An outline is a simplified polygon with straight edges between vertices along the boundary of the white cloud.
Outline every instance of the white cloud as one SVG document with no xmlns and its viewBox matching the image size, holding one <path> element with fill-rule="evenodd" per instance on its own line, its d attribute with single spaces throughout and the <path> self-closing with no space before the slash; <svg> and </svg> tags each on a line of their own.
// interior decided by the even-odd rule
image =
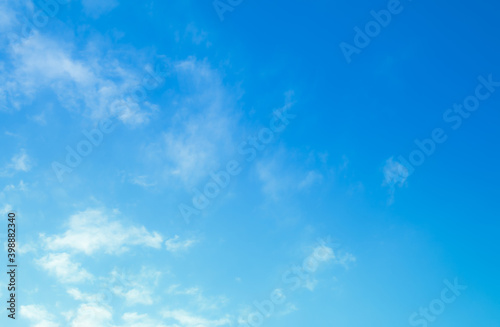
<svg viewBox="0 0 500 327">
<path fill-rule="evenodd" d="M 46 81 L 69 80 L 81 85 L 88 85 L 94 82 L 96 77 L 93 71 L 82 61 L 71 58 L 70 50 L 68 49 L 69 45 L 64 46 L 58 43 L 53 40 L 39 34 L 33 36 L 25 39 L 13 46 L 13 54 L 19 56 L 22 61 L 25 65 L 22 67 L 18 67 L 16 71 L 19 77 L 27 78 L 30 73 L 35 75 L 36 78 L 41 78 Z M 22 81 L 24 86 L 33 86 L 34 80 L 30 79 L 23 79 Z"/>
<path fill-rule="evenodd" d="M 106 308 L 93 304 L 83 304 L 78 309 L 74 318 L 71 322 L 71 327 L 104 327 L 111 326 L 112 318 L 112 313 Z"/>
<path fill-rule="evenodd" d="M 349 263 L 355 262 L 356 260 L 355 256 L 348 252 L 342 251 L 335 251 L 330 247 L 324 244 L 320 244 L 313 248 L 312 252 L 304 261 L 306 264 L 311 263 L 311 265 L 309 268 L 310 271 L 315 271 L 320 263 L 326 263 L 331 261 L 335 264 L 344 266 L 345 268 L 349 268 Z"/>
<path fill-rule="evenodd" d="M 76 300 L 79 301 L 90 303 L 98 303 L 103 301 L 104 299 L 104 295 L 102 294 L 92 294 L 82 293 L 79 289 L 75 288 L 71 288 L 67 290 L 67 293 Z"/>
<path fill-rule="evenodd" d="M 33 165 L 33 161 L 29 156 L 23 148 L 18 153 L 13 156 L 10 161 L 0 173 L 0 176 L 11 176 L 15 173 L 20 172 L 26 172 L 30 171 Z"/>
<path fill-rule="evenodd" d="M 323 244 L 315 247 L 312 252 L 306 259 L 305 261 L 308 262 L 310 261 L 319 263 L 323 262 L 327 262 L 333 259 L 335 259 L 335 255 L 333 249 Z"/>
<path fill-rule="evenodd" d="M 212 320 L 202 317 L 196 316 L 190 313 L 183 310 L 173 310 L 171 311 L 167 310 L 162 313 L 163 318 L 172 319 L 178 322 L 184 327 L 212 327 L 230 325 L 232 321 L 228 317 Z"/>
<path fill-rule="evenodd" d="M 5 108 L 10 108 L 18 110 L 24 105 L 30 103 L 40 91 L 48 89 L 53 91 L 62 105 L 67 109 L 78 112 L 95 120 L 112 117 L 116 117 L 125 124 L 132 127 L 147 123 L 154 107 L 147 103 L 142 106 L 132 101 L 129 96 L 129 91 L 139 84 L 140 75 L 144 74 L 143 70 L 130 68 L 119 58 L 105 53 L 108 46 L 103 40 L 93 39 L 84 48 L 78 49 L 71 41 L 67 42 L 35 32 L 29 37 L 10 41 L 7 47 L 7 52 L 10 56 L 10 65 L 0 68 L 0 105 Z"/>
<path fill-rule="evenodd" d="M 81 282 L 92 279 L 94 277 L 89 273 L 85 269 L 81 268 L 81 264 L 73 262 L 69 254 L 67 253 L 59 253 L 55 254 L 49 254 L 45 256 L 40 259 L 34 261 L 39 265 L 45 270 L 54 275 L 63 283 L 74 283 Z"/>
<path fill-rule="evenodd" d="M 198 310 L 205 311 L 207 310 L 212 312 L 215 310 L 219 309 L 229 302 L 226 296 L 204 297 L 202 290 L 197 287 L 193 287 L 184 289 L 180 289 L 180 285 L 176 284 L 175 285 L 171 285 L 167 291 L 168 294 L 173 295 L 189 297 L 188 302 L 191 303 L 196 304 Z"/>
<path fill-rule="evenodd" d="M 111 290 L 118 296 L 123 297 L 128 305 L 137 305 L 135 304 L 151 305 L 154 303 L 153 294 L 156 287 L 161 276 L 161 272 L 143 267 L 138 275 L 129 275 L 122 273 L 118 273 L 116 270 L 112 272 L 112 276 L 109 284 L 117 284 Z"/>
<path fill-rule="evenodd" d="M 343 253 L 337 253 L 335 260 L 334 259 L 335 264 L 338 264 L 344 266 L 344 268 L 348 269 L 350 266 L 350 264 L 356 262 L 356 257 L 350 253 L 345 252 Z"/>
<path fill-rule="evenodd" d="M 149 188 L 154 186 L 157 185 L 157 182 L 149 181 L 147 176 L 134 176 L 130 181 L 131 183 L 145 188 Z"/>
<path fill-rule="evenodd" d="M 45 307 L 41 305 L 20 305 L 20 316 L 31 321 L 33 327 L 57 327 L 60 325 L 55 322 L 55 317 L 45 309 Z"/>
<path fill-rule="evenodd" d="M 23 171 L 25 172 L 30 170 L 31 168 L 31 160 L 24 149 L 22 149 L 20 153 L 12 157 L 12 169 L 16 170 L 17 171 Z"/>
<path fill-rule="evenodd" d="M 128 250 L 130 246 L 142 246 L 160 249 L 163 241 L 162 237 L 156 232 L 148 232 L 145 227 L 125 226 L 119 221 L 111 218 L 103 211 L 95 209 L 88 209 L 71 216 L 68 223 L 68 229 L 61 235 L 43 237 L 46 248 L 50 250 L 64 250 L 69 249 L 90 255 L 98 251 L 110 254 L 119 254 Z"/>
<path fill-rule="evenodd" d="M 139 314 L 134 312 L 131 312 L 123 314 L 122 319 L 125 323 L 126 324 L 122 327 L 169 327 L 151 318 L 146 314 Z M 176 327 L 174 326 L 169 326 L 172 327 Z"/>
<path fill-rule="evenodd" d="M 195 239 L 190 239 L 180 240 L 180 236 L 176 235 L 172 238 L 168 239 L 165 243 L 167 251 L 171 252 L 175 252 L 184 251 L 188 249 L 194 245 L 199 241 Z"/>
<path fill-rule="evenodd" d="M 31 168 L 31 161 L 29 157 L 26 153 L 24 149 L 21 149 L 20 153 L 14 156 L 11 161 L 12 161 L 11 166 L 15 171 L 21 171 L 26 172 L 30 170 Z"/>
<path fill-rule="evenodd" d="M 393 156 L 387 160 L 383 170 L 384 174 L 384 185 L 392 185 L 403 186 L 407 179 L 409 175 L 407 168 L 402 165 L 402 164 L 398 162 L 393 160 Z"/>
<path fill-rule="evenodd" d="M 337 251 L 323 243 L 314 247 L 309 255 L 304 259 L 302 268 L 308 277 L 302 280 L 302 287 L 314 292 L 318 282 L 314 277 L 314 273 L 324 264 L 331 263 L 342 266 L 346 269 L 349 269 L 350 265 L 356 261 L 355 256 L 348 252 L 339 250 Z"/>
</svg>

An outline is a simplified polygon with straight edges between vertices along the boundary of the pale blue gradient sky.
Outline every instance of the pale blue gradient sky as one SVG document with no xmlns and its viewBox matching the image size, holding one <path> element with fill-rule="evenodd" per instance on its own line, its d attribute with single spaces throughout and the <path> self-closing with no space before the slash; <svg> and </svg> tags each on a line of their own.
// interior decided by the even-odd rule
<svg viewBox="0 0 500 327">
<path fill-rule="evenodd" d="M 428 326 L 469 326 L 500 327 L 498 216 L 500 92 L 494 86 L 475 112 L 450 113 L 463 123 L 456 129 L 445 112 L 476 93 L 480 77 L 500 82 L 497 5 L 490 1 L 468 1 L 446 5 L 425 0 L 401 1 L 402 10 L 347 62 L 339 44 L 355 44 L 355 27 L 364 28 L 373 18 L 370 12 L 388 9 L 388 1 L 242 2 L 219 16 L 212 1 L 73 1 L 48 8 L 58 13 L 27 34 L 26 21 L 33 22 L 41 7 L 33 2 L 0 0 L 0 113 L 1 117 L 0 206 L 3 218 L 10 209 L 18 213 L 19 265 L 18 319 L 14 323 L 1 314 L 2 326 L 59 326 L 182 327 L 249 326 L 248 317 L 276 294 L 287 300 L 279 304 L 255 326 L 412 326 L 408 318 L 440 297 L 448 279 L 468 286 Z M 447 135 L 410 175 L 400 159 L 419 149 L 415 142 L 430 138 L 436 128 Z M 205 208 L 197 208 L 192 199 L 230 162 L 236 172 Z M 79 147 L 87 153 L 72 167 L 66 155 Z M 6 277 L 0 278 L 0 294 L 3 304 L 7 296 Z M 82 144 L 92 130 L 96 138 L 88 150 Z M 192 208 L 188 218 L 178 208 Z M 57 177 L 53 163 L 65 171 Z M 113 127 L 101 127 L 108 119 Z M 263 145 L 263 136 L 273 140 Z M 6 245 L 4 230 L 0 239 Z"/>
</svg>

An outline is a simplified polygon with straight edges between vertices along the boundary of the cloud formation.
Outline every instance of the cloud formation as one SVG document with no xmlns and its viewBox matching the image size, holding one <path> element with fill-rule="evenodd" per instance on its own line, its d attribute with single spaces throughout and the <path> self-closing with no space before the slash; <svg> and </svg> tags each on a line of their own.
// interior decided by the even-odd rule
<svg viewBox="0 0 500 327">
<path fill-rule="evenodd" d="M 177 235 L 176 235 L 172 238 L 168 239 L 165 243 L 167 251 L 175 253 L 180 251 L 184 251 L 190 248 L 195 245 L 198 241 L 199 240 L 193 239 L 195 238 L 189 239 L 181 240 L 179 236 Z"/>
<path fill-rule="evenodd" d="M 55 316 L 47 311 L 45 307 L 41 305 L 20 305 L 20 316 L 30 321 L 33 327 L 59 327 L 59 324 L 55 322 Z"/>
<path fill-rule="evenodd" d="M 71 250 L 77 252 L 81 252 L 87 255 L 91 255 L 97 252 L 102 252 L 108 254 L 120 254 L 128 251 L 131 246 L 140 246 L 160 249 L 163 242 L 162 236 L 156 232 L 150 232 L 143 226 L 138 227 L 134 226 L 125 226 L 121 221 L 114 219 L 114 214 L 109 215 L 104 211 L 96 209 L 87 209 L 71 216 L 67 225 L 67 229 L 63 234 L 51 236 L 42 236 L 44 242 L 47 249 L 52 251 L 63 250 Z"/>
<path fill-rule="evenodd" d="M 69 254 L 67 253 L 57 253 L 55 254 L 49 254 L 39 259 L 35 260 L 36 263 L 51 274 L 55 276 L 63 283 L 76 283 L 81 282 L 92 279 L 94 277 L 89 273 L 85 269 L 81 268 L 81 264 L 73 262 Z"/>
<path fill-rule="evenodd" d="M 10 161 L 0 172 L 0 176 L 4 177 L 8 176 L 12 176 L 18 172 L 29 172 L 33 166 L 33 161 L 28 155 L 25 150 L 26 149 L 21 149 L 18 153 L 13 156 Z"/>
<path fill-rule="evenodd" d="M 383 170 L 384 178 L 383 185 L 389 187 L 390 198 L 389 199 L 389 204 L 393 204 L 394 199 L 395 188 L 400 188 L 404 186 L 409 175 L 408 169 L 400 163 L 398 161 L 394 161 L 392 156 L 387 160 Z"/>
<path fill-rule="evenodd" d="M 208 327 L 213 327 L 229 325 L 231 324 L 231 320 L 227 317 L 212 320 L 202 317 L 194 315 L 193 314 L 183 310 L 167 310 L 162 313 L 162 315 L 164 318 L 173 320 L 180 324 L 184 327 L 201 327 L 199 326 Z"/>
</svg>

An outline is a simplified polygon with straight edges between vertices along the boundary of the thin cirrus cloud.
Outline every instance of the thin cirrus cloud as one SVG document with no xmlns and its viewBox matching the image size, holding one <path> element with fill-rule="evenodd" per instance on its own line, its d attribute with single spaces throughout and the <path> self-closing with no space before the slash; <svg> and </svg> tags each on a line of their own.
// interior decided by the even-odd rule
<svg viewBox="0 0 500 327">
<path fill-rule="evenodd" d="M 84 12 L 93 18 L 97 18 L 104 14 L 108 13 L 120 4 L 117 0 L 82 0 L 82 4 L 84 8 Z"/>
<path fill-rule="evenodd" d="M 409 176 L 409 173 L 406 167 L 404 167 L 400 162 L 394 161 L 393 157 L 389 157 L 391 158 L 387 159 L 385 165 L 383 169 L 384 179 L 382 185 L 389 188 L 389 195 L 388 204 L 392 204 L 394 201 L 395 192 L 396 188 L 400 188 L 406 185 L 406 182 Z"/>
<path fill-rule="evenodd" d="M 169 295 L 188 298 L 190 303 L 192 303 L 196 305 L 198 311 L 209 311 L 213 312 L 220 309 L 224 306 L 229 302 L 228 298 L 224 296 L 206 297 L 201 289 L 197 287 L 193 287 L 182 289 L 179 284 L 174 284 L 169 287 L 167 291 Z"/>
<path fill-rule="evenodd" d="M 120 254 L 128 251 L 131 246 L 142 246 L 157 249 L 161 248 L 163 241 L 162 236 L 156 232 L 150 232 L 143 226 L 138 227 L 134 226 L 125 226 L 121 221 L 116 219 L 116 212 L 112 213 L 108 213 L 102 210 L 94 209 L 87 209 L 71 216 L 67 225 L 67 229 L 63 234 L 50 236 L 41 235 L 46 248 L 51 251 L 64 250 L 70 250 L 83 253 L 87 255 L 91 255 L 99 251 L 108 254 Z"/>
<path fill-rule="evenodd" d="M 68 290 L 67 288 L 67 292 L 74 300 L 90 303 L 98 303 L 103 301 L 104 299 L 104 295 L 102 294 L 89 294 L 82 292 L 77 288 L 69 288 Z"/>
<path fill-rule="evenodd" d="M 291 163 L 298 156 L 281 146 L 277 151 L 263 158 L 257 162 L 256 167 L 257 175 L 261 183 L 263 193 L 273 200 L 277 200 L 292 190 L 295 191 L 304 191 L 316 185 L 321 184 L 324 178 L 322 173 L 316 169 L 308 169 L 300 165 Z"/>
<path fill-rule="evenodd" d="M 163 134 L 161 140 L 155 145 L 148 147 L 152 154 L 156 149 L 167 164 L 165 175 L 179 180 L 185 185 L 191 186 L 210 173 L 210 170 L 221 164 L 220 159 L 229 154 L 235 144 L 234 140 L 238 122 L 238 112 L 236 108 L 235 96 L 226 88 L 218 71 L 214 69 L 207 63 L 192 57 L 185 60 L 177 62 L 174 69 L 179 81 L 181 95 L 174 100 L 176 110 L 169 131 Z"/>
<path fill-rule="evenodd" d="M 66 109 L 79 112 L 86 116 L 96 120 L 113 117 L 117 117 L 124 124 L 131 127 L 147 124 L 155 107 L 146 101 L 140 105 L 130 100 L 130 91 L 139 84 L 142 71 L 125 64 L 122 59 L 111 55 L 104 56 L 101 48 L 106 49 L 106 41 L 98 40 L 89 40 L 83 49 L 77 48 L 71 40 L 67 41 L 36 32 L 34 32 L 30 37 L 8 41 L 7 53 L 10 57 L 11 62 L 9 66 L 0 66 L 1 77 L 0 82 L 4 87 L 0 94 L 0 99 L 2 107 L 7 110 L 20 110 L 23 106 L 29 104 L 42 90 L 52 90 L 58 100 Z"/>
<path fill-rule="evenodd" d="M 181 238 L 177 235 L 173 236 L 175 237 L 165 240 L 165 244 L 167 251 L 175 253 L 178 252 L 187 250 L 193 246 L 197 243 L 198 243 L 198 240 L 193 238 L 181 240 Z"/>
</svg>

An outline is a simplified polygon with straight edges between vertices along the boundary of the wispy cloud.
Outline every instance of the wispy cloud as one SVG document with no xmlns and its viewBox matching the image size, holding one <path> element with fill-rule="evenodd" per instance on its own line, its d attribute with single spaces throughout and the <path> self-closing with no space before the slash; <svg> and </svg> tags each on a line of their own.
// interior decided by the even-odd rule
<svg viewBox="0 0 500 327">
<path fill-rule="evenodd" d="M 208 311 L 212 312 L 221 308 L 229 302 L 228 298 L 224 296 L 219 296 L 209 297 L 205 296 L 200 288 L 196 287 L 192 287 L 183 289 L 177 284 L 176 284 L 169 287 L 167 291 L 168 295 L 174 295 L 188 298 L 188 302 L 196 305 L 198 311 Z"/>
<path fill-rule="evenodd" d="M 235 96 L 229 92 L 217 70 L 213 69 L 208 63 L 192 58 L 176 62 L 173 66 L 178 79 L 180 87 L 179 94 L 172 99 L 174 113 L 171 125 L 156 143 L 148 145 L 145 150 L 145 156 L 152 162 L 158 162 L 158 175 L 169 180 L 177 181 L 186 187 L 191 187 L 205 177 L 220 164 L 220 160 L 230 153 L 234 147 L 234 137 L 237 130 L 238 112 L 235 108 Z"/>
<path fill-rule="evenodd" d="M 162 316 L 166 319 L 170 319 L 175 321 L 180 324 L 184 327 L 201 327 L 199 326 L 208 327 L 212 327 L 230 325 L 231 321 L 228 317 L 212 320 L 202 317 L 194 315 L 193 314 L 183 310 L 167 310 L 162 313 Z"/>
<path fill-rule="evenodd" d="M 19 11 L 22 6 L 24 1 L 18 1 L 0 0 L 0 31 L 4 33 L 11 31 L 14 26 L 18 24 L 18 20 L 16 15 Z M 4 37 L 8 34 L 4 34 L 3 37 Z"/>
<path fill-rule="evenodd" d="M 10 168 L 11 168 L 16 171 L 21 171 L 26 172 L 30 170 L 31 168 L 31 161 L 29 157 L 24 149 L 22 149 L 19 154 L 16 155 L 12 158 Z"/>
<path fill-rule="evenodd" d="M 137 176 L 132 178 L 131 178 L 130 182 L 133 184 L 146 188 L 149 188 L 154 186 L 157 185 L 157 182 L 149 181 L 147 176 Z"/>
<path fill-rule="evenodd" d="M 39 259 L 35 260 L 38 265 L 51 274 L 57 277 L 61 282 L 66 283 L 76 283 L 81 282 L 92 279 L 94 277 L 89 273 L 85 269 L 81 268 L 81 264 L 73 262 L 70 255 L 67 253 L 57 253 L 55 254 L 49 254 Z"/>
<path fill-rule="evenodd" d="M 18 172 L 29 172 L 33 166 L 33 161 L 23 148 L 18 153 L 13 156 L 10 161 L 0 172 L 0 176 L 11 176 Z"/>
<path fill-rule="evenodd" d="M 81 292 L 78 288 L 70 288 L 66 291 L 71 297 L 78 301 L 80 301 L 90 303 L 98 303 L 103 301 L 104 297 L 102 294 L 89 294 Z"/>
<path fill-rule="evenodd" d="M 298 187 L 300 189 L 306 189 L 317 183 L 321 182 L 324 176 L 317 171 L 308 171 L 305 176 L 303 180 L 299 182 Z"/>
<path fill-rule="evenodd" d="M 384 178 L 383 185 L 389 188 L 390 197 L 388 201 L 389 204 L 392 204 L 394 200 L 394 196 L 396 188 L 400 188 L 406 185 L 406 181 L 409 175 L 408 169 L 400 163 L 393 160 L 393 157 L 391 157 L 387 160 L 383 170 Z"/>
<path fill-rule="evenodd" d="M 351 265 L 356 261 L 356 257 L 352 254 L 348 252 L 340 250 L 335 250 L 331 247 L 325 244 L 321 244 L 314 247 L 309 255 L 304 260 L 302 269 L 310 274 L 309 277 L 303 280 L 302 286 L 310 291 L 314 291 L 318 283 L 313 274 L 324 265 L 330 263 L 344 267 L 345 269 L 349 269 Z"/>
<path fill-rule="evenodd" d="M 109 254 L 119 254 L 125 252 L 132 246 L 142 246 L 160 249 L 163 242 L 161 235 L 156 232 L 150 232 L 143 226 L 139 227 L 133 226 L 125 226 L 118 220 L 114 219 L 115 213 L 108 214 L 107 212 L 96 209 L 87 209 L 71 216 L 67 225 L 67 229 L 62 235 L 46 236 L 42 235 L 45 246 L 48 250 L 71 250 L 89 255 L 99 251 Z"/>
<path fill-rule="evenodd" d="M 297 192 L 301 191 L 305 191 L 323 182 L 324 176 L 322 172 L 316 169 L 308 169 L 307 165 L 293 163 L 297 158 L 297 154 L 290 151 L 281 146 L 278 150 L 260 160 L 256 166 L 257 175 L 262 185 L 262 191 L 272 199 L 276 200 L 288 192 L 293 191 Z"/>
<path fill-rule="evenodd" d="M 133 68 L 118 56 L 104 55 L 103 51 L 107 48 L 106 41 L 98 39 L 89 40 L 84 48 L 77 48 L 73 40 L 52 37 L 35 32 L 29 37 L 16 40 L 12 40 L 8 43 L 7 52 L 10 57 L 11 64 L 1 68 L 0 85 L 2 85 L 0 93 L 0 101 L 3 107 L 19 110 L 25 105 L 30 103 L 40 91 L 52 90 L 61 104 L 71 111 L 80 112 L 83 116 L 97 120 L 114 116 L 127 125 L 132 127 L 148 123 L 150 114 L 156 109 L 146 101 L 140 105 L 130 100 L 130 91 L 139 84 L 140 74 L 143 74 L 143 63 L 137 61 L 137 66 Z M 40 122 L 44 121 L 43 116 L 38 116 Z"/>
<path fill-rule="evenodd" d="M 116 7 L 118 6 L 119 2 L 116 0 L 82 0 L 82 3 L 84 8 L 84 12 L 88 15 L 94 18 L 97 18 L 102 15 L 110 11 Z"/>
<path fill-rule="evenodd" d="M 54 322 L 56 321 L 55 316 L 47 311 L 43 305 L 20 305 L 20 316 L 28 320 L 32 323 L 31 327 L 60 327 L 59 323 Z"/>
<path fill-rule="evenodd" d="M 135 304 L 151 305 L 154 303 L 153 294 L 155 289 L 158 284 L 161 273 L 157 271 L 143 267 L 138 275 L 136 275 L 121 273 L 115 270 L 112 273 L 110 284 L 113 284 L 116 279 L 127 281 L 120 285 L 113 287 L 112 292 L 118 296 L 123 297 L 128 305 L 137 305 Z"/>
<path fill-rule="evenodd" d="M 168 239 L 165 243 L 167 251 L 177 253 L 175 252 L 184 251 L 190 248 L 195 245 L 198 241 L 198 240 L 193 238 L 189 239 L 181 240 L 179 236 L 177 235 L 176 235 L 172 238 Z"/>
</svg>

